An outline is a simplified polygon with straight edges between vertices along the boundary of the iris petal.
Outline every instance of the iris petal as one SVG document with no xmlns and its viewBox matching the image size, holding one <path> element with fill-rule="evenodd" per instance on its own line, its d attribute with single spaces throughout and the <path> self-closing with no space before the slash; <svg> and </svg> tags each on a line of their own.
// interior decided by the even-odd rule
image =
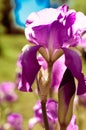
<svg viewBox="0 0 86 130">
<path fill-rule="evenodd" d="M 21 61 L 22 67 L 22 80 L 20 90 L 25 91 L 31 91 L 31 85 L 32 85 L 37 74 L 40 68 L 40 66 L 37 59 L 36 58 L 36 54 L 38 50 L 40 47 L 41 46 L 34 46 L 29 48 L 23 53 L 22 58 L 22 63 Z"/>
<path fill-rule="evenodd" d="M 49 33 L 49 25 L 39 25 L 41 26 L 34 27 L 32 28 L 34 32 L 35 38 L 33 36 L 34 41 L 35 41 L 39 44 L 45 46 L 43 47 L 48 47 L 48 43 Z"/>
<path fill-rule="evenodd" d="M 65 56 L 65 63 L 68 68 L 72 73 L 74 77 L 78 80 L 78 86 L 77 93 L 78 95 L 86 93 L 86 81 L 84 76 L 82 72 L 82 65 L 80 57 L 77 53 L 77 52 L 74 51 L 66 48 L 62 49 L 64 50 Z"/>
</svg>

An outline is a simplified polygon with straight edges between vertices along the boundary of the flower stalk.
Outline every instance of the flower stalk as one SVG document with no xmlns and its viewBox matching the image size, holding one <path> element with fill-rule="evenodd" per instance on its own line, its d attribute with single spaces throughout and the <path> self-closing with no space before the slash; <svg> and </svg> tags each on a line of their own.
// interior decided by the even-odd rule
<svg viewBox="0 0 86 130">
<path fill-rule="evenodd" d="M 47 99 L 45 100 L 43 100 L 41 101 L 42 109 L 43 118 L 44 122 L 45 130 L 49 130 L 49 125 L 46 111 L 46 103 Z M 52 77 L 52 65 L 53 67 L 52 63 L 49 62 L 48 67 L 48 80 L 46 81 L 46 85 L 45 89 L 48 88 L 48 92 L 49 94 L 49 90 L 51 86 L 50 87 L 51 83 L 52 79 L 51 81 Z"/>
<path fill-rule="evenodd" d="M 60 130 L 66 130 L 66 125 L 62 124 L 60 127 Z"/>
<path fill-rule="evenodd" d="M 38 92 L 39 96 L 41 100 L 42 113 L 43 117 L 45 130 L 49 130 L 49 125 L 46 111 L 46 107 L 47 97 L 49 93 L 49 90 L 51 86 L 49 85 L 51 85 L 52 77 L 52 69 L 53 65 L 52 62 L 48 62 L 47 65 L 48 63 L 48 68 L 47 77 L 45 78 L 42 71 L 44 70 L 42 70 L 40 71 L 38 76 L 36 80 L 37 80 Z"/>
<path fill-rule="evenodd" d="M 47 116 L 46 109 L 46 101 L 41 101 L 42 111 L 42 112 L 44 123 L 45 130 L 49 130 L 49 125 Z"/>
</svg>

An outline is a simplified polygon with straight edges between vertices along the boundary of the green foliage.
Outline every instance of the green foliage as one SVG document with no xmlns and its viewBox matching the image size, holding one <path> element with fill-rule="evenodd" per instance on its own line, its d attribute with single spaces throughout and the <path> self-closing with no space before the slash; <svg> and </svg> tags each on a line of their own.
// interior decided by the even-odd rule
<svg viewBox="0 0 86 130">
<path fill-rule="evenodd" d="M 3 80 L 9 81 L 7 80 L 11 80 L 13 81 L 15 76 L 16 64 L 17 59 L 19 54 L 20 53 L 22 48 L 27 42 L 27 40 L 26 40 L 24 35 L 1 35 L 0 38 L 0 51 L 1 49 L 0 58 L 0 82 L 5 81 Z"/>
<path fill-rule="evenodd" d="M 70 7 L 74 8 L 76 11 L 80 11 L 86 14 L 86 1 L 84 0 L 71 0 L 73 1 L 70 0 L 69 3 Z"/>
</svg>

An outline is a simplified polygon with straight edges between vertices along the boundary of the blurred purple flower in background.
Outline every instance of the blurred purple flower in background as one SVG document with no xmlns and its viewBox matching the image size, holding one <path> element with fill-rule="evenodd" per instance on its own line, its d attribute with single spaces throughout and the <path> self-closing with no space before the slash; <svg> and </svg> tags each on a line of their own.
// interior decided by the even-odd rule
<svg viewBox="0 0 86 130">
<path fill-rule="evenodd" d="M 1 103 L 6 102 L 12 102 L 16 101 L 18 97 L 16 93 L 15 94 L 15 89 L 16 87 L 14 83 L 12 82 L 4 82 L 0 84 L 0 102 L 3 102 Z"/>
<path fill-rule="evenodd" d="M 7 118 L 7 121 L 9 125 L 10 123 L 10 127 L 14 129 L 12 130 L 22 130 L 23 129 L 22 122 L 23 124 L 23 119 L 21 115 L 18 113 L 10 113 Z"/>
<path fill-rule="evenodd" d="M 57 111 L 58 105 L 56 101 L 52 99 L 49 99 L 46 104 L 46 110 L 49 123 L 50 130 L 53 130 L 54 126 L 58 119 L 57 116 Z M 30 118 L 29 125 L 29 129 L 31 130 L 37 122 L 38 123 L 39 123 L 44 127 L 43 119 L 42 114 L 41 102 L 39 100 L 34 107 L 34 116 L 31 120 Z"/>
<path fill-rule="evenodd" d="M 0 124 L 0 130 L 3 130 L 3 128 Z"/>
</svg>

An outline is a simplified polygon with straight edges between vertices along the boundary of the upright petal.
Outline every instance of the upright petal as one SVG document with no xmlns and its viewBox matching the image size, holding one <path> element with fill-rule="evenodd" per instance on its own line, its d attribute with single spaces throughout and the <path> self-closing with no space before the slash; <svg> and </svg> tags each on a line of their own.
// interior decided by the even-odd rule
<svg viewBox="0 0 86 130">
<path fill-rule="evenodd" d="M 77 52 L 74 51 L 66 48 L 62 49 L 64 50 L 65 56 L 65 63 L 68 68 L 76 79 L 78 80 L 78 87 L 77 92 L 78 96 L 80 94 L 86 93 L 86 80 L 82 72 L 82 65 L 80 57 L 77 53 Z"/>
<path fill-rule="evenodd" d="M 48 41 L 50 32 L 49 31 L 49 25 L 39 25 L 41 26 L 37 26 L 32 28 L 34 32 L 34 36 L 32 37 L 34 40 L 36 44 L 41 45 L 47 48 L 48 46 Z"/>
<path fill-rule="evenodd" d="M 65 24 L 67 28 L 68 28 L 73 25 L 76 19 L 76 12 L 72 12 L 68 11 L 70 12 L 67 17 L 66 19 L 66 23 Z"/>
<path fill-rule="evenodd" d="M 51 24 L 50 29 L 49 41 L 48 46 L 51 46 L 52 48 L 53 49 L 60 48 L 62 45 L 67 36 L 67 32 L 65 27 L 57 20 L 55 21 Z"/>
<path fill-rule="evenodd" d="M 34 47 L 27 48 L 27 50 L 23 52 L 22 57 L 22 63 L 21 61 L 22 67 L 22 80 L 20 88 L 20 90 L 25 91 L 30 91 L 31 89 L 31 85 L 32 85 L 37 74 L 40 68 L 40 66 L 37 59 L 36 58 L 36 54 L 38 50 L 40 47 L 41 46 L 32 46 Z M 28 86 L 27 88 L 27 84 L 28 82 Z"/>
<path fill-rule="evenodd" d="M 31 13 L 28 18 L 26 22 L 25 34 L 27 39 L 32 43 L 35 43 L 37 45 L 42 45 L 42 46 L 47 48 L 51 44 L 52 44 L 51 48 L 52 47 L 56 49 L 62 46 L 62 45 L 67 47 L 69 46 L 73 46 L 78 44 L 81 40 L 81 36 L 84 31 L 86 31 L 86 17 L 83 13 L 79 12 L 77 13 L 75 10 L 71 9 L 69 11 L 69 7 L 67 5 L 63 5 L 56 9 L 50 8 L 44 9 L 40 11 L 35 13 Z"/>
<path fill-rule="evenodd" d="M 47 33 L 49 32 L 48 28 L 49 24 L 51 24 L 55 19 L 56 21 L 58 13 L 57 9 L 49 8 L 48 9 L 44 9 L 40 11 L 35 13 L 35 12 L 30 14 L 26 22 L 25 34 L 27 39 L 32 43 L 35 43 L 36 45 L 40 45 L 40 44 L 44 46 L 47 45 L 47 42 L 46 42 L 48 38 L 49 34 Z"/>
<path fill-rule="evenodd" d="M 72 13 L 65 18 L 66 19 L 61 21 L 61 22 L 58 20 L 54 21 L 50 26 L 50 32 L 48 44 L 50 44 L 48 46 L 52 45 L 52 48 L 55 49 L 59 48 L 64 47 L 74 46 L 77 45 L 78 41 L 79 43 L 80 37 L 78 33 L 74 34 L 74 32 L 72 28 L 72 24 L 74 24 L 75 18 L 75 14 L 77 13 L 72 12 L 74 13 Z M 73 21 L 72 19 L 73 17 Z"/>
</svg>

